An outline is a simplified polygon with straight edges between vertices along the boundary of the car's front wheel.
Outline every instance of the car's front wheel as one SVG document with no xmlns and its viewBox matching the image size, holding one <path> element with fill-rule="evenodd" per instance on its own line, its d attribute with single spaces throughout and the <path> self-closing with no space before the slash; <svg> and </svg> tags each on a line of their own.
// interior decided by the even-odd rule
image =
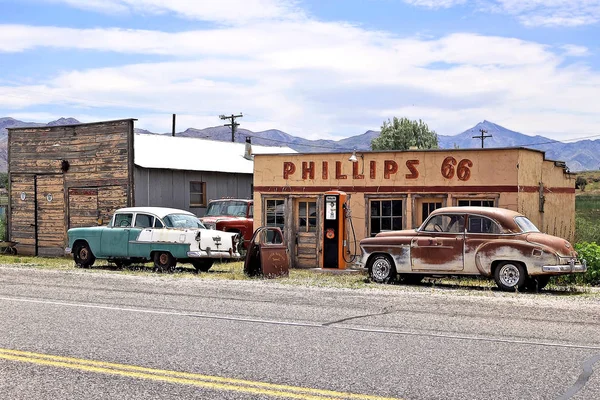
<svg viewBox="0 0 600 400">
<path fill-rule="evenodd" d="M 77 266 L 84 268 L 89 267 L 93 265 L 95 261 L 95 257 L 87 243 L 79 243 L 74 247 L 73 254 L 74 260 Z"/>
<path fill-rule="evenodd" d="M 215 261 L 212 259 L 199 259 L 201 260 L 196 260 L 192 261 L 192 264 L 197 271 L 198 272 L 205 272 L 209 271 Z"/>
<path fill-rule="evenodd" d="M 156 252 L 153 257 L 154 261 L 154 270 L 158 272 L 171 272 L 174 270 L 176 263 L 176 259 L 168 252 Z"/>
<path fill-rule="evenodd" d="M 510 261 L 504 261 L 498 265 L 494 272 L 495 282 L 500 289 L 504 291 L 522 291 L 526 288 L 527 278 L 528 278 L 527 273 L 524 267 L 521 263 Z"/>
<path fill-rule="evenodd" d="M 373 257 L 370 263 L 369 270 L 369 274 L 372 280 L 378 283 L 390 283 L 395 282 L 397 278 L 397 274 L 395 266 L 390 256 L 382 254 Z"/>
</svg>

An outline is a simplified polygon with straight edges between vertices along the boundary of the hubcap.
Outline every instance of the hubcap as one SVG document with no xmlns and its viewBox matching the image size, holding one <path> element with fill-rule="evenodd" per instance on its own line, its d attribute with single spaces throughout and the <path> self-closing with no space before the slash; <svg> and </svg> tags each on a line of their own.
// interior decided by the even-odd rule
<svg viewBox="0 0 600 400">
<path fill-rule="evenodd" d="M 88 258 L 88 252 L 87 248 L 82 248 L 79 254 L 81 259 L 83 260 L 87 260 Z"/>
<path fill-rule="evenodd" d="M 514 287 L 518 282 L 520 278 L 520 273 L 519 269 L 516 265 L 512 264 L 507 264 L 502 266 L 499 274 L 500 280 L 502 284 L 508 287 Z"/>
<path fill-rule="evenodd" d="M 164 253 L 160 255 L 159 260 L 162 265 L 166 265 L 168 261 L 168 256 Z"/>
<path fill-rule="evenodd" d="M 373 263 L 372 270 L 372 274 L 375 279 L 379 280 L 383 280 L 389 277 L 391 269 L 390 263 L 385 259 L 378 259 Z"/>
</svg>

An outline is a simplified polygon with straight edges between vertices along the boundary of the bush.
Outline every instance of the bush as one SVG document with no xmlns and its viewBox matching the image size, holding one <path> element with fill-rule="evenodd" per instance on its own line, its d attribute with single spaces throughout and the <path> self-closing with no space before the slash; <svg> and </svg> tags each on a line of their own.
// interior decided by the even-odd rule
<svg viewBox="0 0 600 400">
<path fill-rule="evenodd" d="M 579 258 L 586 260 L 588 269 L 585 274 L 580 274 L 582 273 L 560 276 L 555 279 L 558 284 L 579 284 L 600 285 L 600 245 L 594 242 L 581 242 L 575 244 L 575 249 L 578 253 Z"/>
</svg>

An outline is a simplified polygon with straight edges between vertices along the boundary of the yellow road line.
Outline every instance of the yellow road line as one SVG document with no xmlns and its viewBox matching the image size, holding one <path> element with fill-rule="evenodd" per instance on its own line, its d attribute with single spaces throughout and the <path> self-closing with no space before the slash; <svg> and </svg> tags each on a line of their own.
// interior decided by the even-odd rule
<svg viewBox="0 0 600 400">
<path fill-rule="evenodd" d="M 394 400 L 399 400 L 392 398 L 319 389 L 304 387 L 274 384 L 231 378 L 149 368 L 132 365 L 113 363 L 52 355 L 0 348 L 0 358 L 8 360 L 63 368 L 67 368 L 90 372 L 108 374 L 173 383 L 191 385 L 216 390 L 223 390 L 298 399 L 330 399 L 334 400 L 343 399 Z"/>
</svg>

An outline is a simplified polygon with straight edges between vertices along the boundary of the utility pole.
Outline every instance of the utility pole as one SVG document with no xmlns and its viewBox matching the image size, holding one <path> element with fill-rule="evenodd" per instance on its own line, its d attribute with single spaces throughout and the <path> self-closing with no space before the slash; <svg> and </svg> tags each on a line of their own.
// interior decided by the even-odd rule
<svg viewBox="0 0 600 400">
<path fill-rule="evenodd" d="M 172 136 L 175 137 L 176 127 L 176 114 L 172 114 Z"/>
<path fill-rule="evenodd" d="M 242 113 L 241 113 L 237 115 L 232 114 L 229 116 L 224 115 L 220 115 L 219 118 L 223 120 L 231 120 L 231 123 L 227 124 L 223 125 L 231 127 L 232 137 L 232 142 L 235 142 L 235 133 L 237 129 L 237 128 L 240 124 L 235 122 L 235 119 L 243 117 Z"/>
<path fill-rule="evenodd" d="M 478 130 L 482 133 L 481 134 L 480 136 L 473 136 L 472 138 L 482 139 L 481 140 L 481 148 L 484 148 L 484 139 L 491 137 L 493 136 L 491 135 L 483 135 L 488 132 L 486 131 L 488 130 L 480 129 Z"/>
</svg>

